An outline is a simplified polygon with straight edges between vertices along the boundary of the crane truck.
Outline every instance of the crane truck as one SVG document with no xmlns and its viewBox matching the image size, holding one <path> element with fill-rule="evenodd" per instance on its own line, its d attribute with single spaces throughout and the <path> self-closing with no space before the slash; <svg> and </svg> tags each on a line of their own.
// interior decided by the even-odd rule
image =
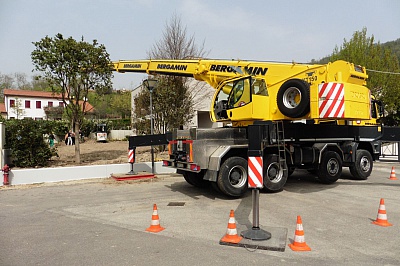
<svg viewBox="0 0 400 266">
<path fill-rule="evenodd" d="M 290 174 L 297 168 L 306 169 L 315 174 L 322 183 L 334 183 L 341 177 L 342 167 L 349 167 L 351 174 L 357 179 L 367 179 L 373 168 L 373 161 L 379 158 L 380 144 L 378 140 L 382 133 L 379 126 L 349 125 L 353 122 L 371 120 L 376 103 L 372 98 L 370 91 L 366 86 L 368 76 L 364 67 L 341 60 L 326 64 L 309 64 L 266 62 L 237 60 L 193 59 L 189 60 L 121 60 L 112 63 L 113 70 L 121 73 L 128 72 L 146 73 L 150 75 L 170 75 L 188 77 L 209 83 L 215 90 L 210 109 L 210 119 L 215 122 L 222 122 L 227 126 L 212 129 L 192 128 L 183 130 L 174 129 L 169 144 L 169 159 L 163 161 L 163 166 L 176 168 L 189 184 L 199 187 L 211 185 L 219 191 L 229 196 L 236 197 L 242 196 L 248 188 L 248 157 L 256 154 L 262 158 L 262 189 L 271 192 L 282 190 Z M 333 124 L 328 121 L 343 121 L 347 123 Z"/>
</svg>

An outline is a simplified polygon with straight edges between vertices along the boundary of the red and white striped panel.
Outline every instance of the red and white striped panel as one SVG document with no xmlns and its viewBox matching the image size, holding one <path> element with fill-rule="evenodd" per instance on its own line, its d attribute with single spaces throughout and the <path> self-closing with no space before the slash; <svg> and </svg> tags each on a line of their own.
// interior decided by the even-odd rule
<svg viewBox="0 0 400 266">
<path fill-rule="evenodd" d="M 344 85 L 340 83 L 334 83 L 330 82 L 328 83 L 324 83 L 319 85 L 319 118 L 343 118 L 344 116 L 345 105 L 344 104 Z"/>
<path fill-rule="evenodd" d="M 129 150 L 128 157 L 129 158 L 128 161 L 130 163 L 134 163 L 134 149 L 130 149 L 132 150 Z"/>
<path fill-rule="evenodd" d="M 262 157 L 248 157 L 248 187 L 251 188 L 263 188 L 263 162 Z"/>
</svg>

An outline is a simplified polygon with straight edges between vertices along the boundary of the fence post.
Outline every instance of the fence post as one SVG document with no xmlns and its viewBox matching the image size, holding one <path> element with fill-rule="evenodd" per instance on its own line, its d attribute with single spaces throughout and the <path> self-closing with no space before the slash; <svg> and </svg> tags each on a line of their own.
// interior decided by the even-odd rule
<svg viewBox="0 0 400 266">
<path fill-rule="evenodd" d="M 400 142 L 397 142 L 397 150 L 398 162 L 400 162 Z"/>
</svg>

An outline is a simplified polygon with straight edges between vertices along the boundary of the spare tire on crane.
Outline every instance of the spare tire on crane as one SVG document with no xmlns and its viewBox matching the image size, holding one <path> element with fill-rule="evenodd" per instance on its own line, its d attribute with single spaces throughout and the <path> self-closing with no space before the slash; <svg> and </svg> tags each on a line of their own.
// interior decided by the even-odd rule
<svg viewBox="0 0 400 266">
<path fill-rule="evenodd" d="M 284 115 L 291 118 L 299 118 L 305 116 L 310 110 L 310 85 L 306 82 L 300 79 L 291 79 L 284 82 L 280 88 L 277 95 L 277 104 L 280 112 Z"/>
</svg>

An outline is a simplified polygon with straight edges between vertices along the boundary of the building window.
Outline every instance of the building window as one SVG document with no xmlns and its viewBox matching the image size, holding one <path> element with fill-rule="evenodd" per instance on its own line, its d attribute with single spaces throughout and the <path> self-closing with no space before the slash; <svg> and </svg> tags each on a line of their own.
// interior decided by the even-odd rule
<svg viewBox="0 0 400 266">
<path fill-rule="evenodd" d="M 36 117 L 35 120 L 42 120 L 44 119 L 40 117 Z"/>
<path fill-rule="evenodd" d="M 41 101 L 36 101 L 36 109 L 41 109 Z"/>
<path fill-rule="evenodd" d="M 48 103 L 48 107 L 53 107 L 53 102 L 49 101 Z"/>
<path fill-rule="evenodd" d="M 10 107 L 15 107 L 15 100 L 11 99 L 10 102 Z"/>
<path fill-rule="evenodd" d="M 25 108 L 30 108 L 30 100 L 25 100 Z"/>
<path fill-rule="evenodd" d="M 63 102 L 59 102 L 59 106 L 62 107 L 64 107 L 64 103 Z"/>
</svg>

